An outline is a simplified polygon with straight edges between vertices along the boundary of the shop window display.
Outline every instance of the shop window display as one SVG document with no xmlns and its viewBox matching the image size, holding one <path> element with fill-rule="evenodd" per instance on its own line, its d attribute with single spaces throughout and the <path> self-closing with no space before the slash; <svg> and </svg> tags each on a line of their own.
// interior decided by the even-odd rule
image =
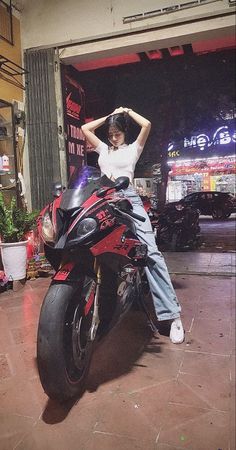
<svg viewBox="0 0 236 450">
<path fill-rule="evenodd" d="M 13 105 L 2 100 L 0 100 L 0 190 L 2 191 L 5 198 L 11 200 L 9 199 L 16 195 L 17 177 L 16 162 L 16 150 L 14 130 L 13 111 Z"/>
</svg>

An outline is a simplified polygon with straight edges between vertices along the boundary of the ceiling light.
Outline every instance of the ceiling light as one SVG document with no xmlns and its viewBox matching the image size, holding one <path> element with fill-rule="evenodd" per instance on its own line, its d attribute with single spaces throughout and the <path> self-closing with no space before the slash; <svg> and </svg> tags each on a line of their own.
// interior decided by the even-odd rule
<svg viewBox="0 0 236 450">
<path fill-rule="evenodd" d="M 148 51 L 147 54 L 149 59 L 151 60 L 162 59 L 163 56 L 161 51 L 159 50 L 150 50 L 152 51 Z"/>
<path fill-rule="evenodd" d="M 182 46 L 173 46 L 175 47 L 171 47 L 168 49 L 171 56 L 177 56 L 182 55 L 184 54 L 184 50 L 183 50 Z"/>
</svg>

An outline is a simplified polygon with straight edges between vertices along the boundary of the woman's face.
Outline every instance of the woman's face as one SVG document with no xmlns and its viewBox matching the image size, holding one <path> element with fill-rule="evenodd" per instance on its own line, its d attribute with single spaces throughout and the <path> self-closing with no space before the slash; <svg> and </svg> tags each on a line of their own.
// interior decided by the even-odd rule
<svg viewBox="0 0 236 450">
<path fill-rule="evenodd" d="M 124 144 L 125 140 L 125 133 L 113 126 L 111 126 L 108 131 L 108 138 L 110 143 L 115 147 L 119 147 L 120 145 Z"/>
</svg>

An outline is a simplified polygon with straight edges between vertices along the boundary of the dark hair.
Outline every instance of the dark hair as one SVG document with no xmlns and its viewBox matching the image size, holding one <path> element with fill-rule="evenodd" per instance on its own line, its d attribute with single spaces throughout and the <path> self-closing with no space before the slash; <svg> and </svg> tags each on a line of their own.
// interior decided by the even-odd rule
<svg viewBox="0 0 236 450">
<path fill-rule="evenodd" d="M 124 134 L 125 132 L 125 143 L 128 143 L 129 139 L 128 132 L 128 121 L 129 119 L 128 114 L 124 113 L 117 113 L 119 114 L 115 114 L 108 116 L 105 122 L 105 129 L 106 135 L 108 138 L 109 129 L 110 127 L 114 127 L 123 132 Z"/>
</svg>

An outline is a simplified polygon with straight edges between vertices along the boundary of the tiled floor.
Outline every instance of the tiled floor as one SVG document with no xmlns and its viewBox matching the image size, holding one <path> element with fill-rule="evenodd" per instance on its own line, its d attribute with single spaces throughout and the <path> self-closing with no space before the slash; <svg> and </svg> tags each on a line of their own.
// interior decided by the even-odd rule
<svg viewBox="0 0 236 450">
<path fill-rule="evenodd" d="M 174 450 L 178 449 L 199 450 L 235 450 L 234 431 L 235 339 L 234 278 L 226 271 L 224 276 L 204 275 L 171 275 L 183 308 L 183 320 L 186 332 L 185 342 L 181 345 L 172 345 L 166 336 L 153 337 L 141 312 L 132 312 L 125 319 L 98 348 L 94 356 L 85 393 L 75 404 L 65 407 L 48 400 L 39 382 L 36 366 L 36 344 L 37 324 L 40 306 L 50 280 L 44 279 L 30 280 L 20 292 L 8 291 L 0 296 L 0 450 L 7 450 Z M 166 255 L 173 272 L 180 264 L 172 253 L 172 264 L 170 255 Z M 194 263 L 191 255 L 181 254 L 186 267 Z M 204 255 L 201 260 L 209 270 L 211 257 Z"/>
</svg>

